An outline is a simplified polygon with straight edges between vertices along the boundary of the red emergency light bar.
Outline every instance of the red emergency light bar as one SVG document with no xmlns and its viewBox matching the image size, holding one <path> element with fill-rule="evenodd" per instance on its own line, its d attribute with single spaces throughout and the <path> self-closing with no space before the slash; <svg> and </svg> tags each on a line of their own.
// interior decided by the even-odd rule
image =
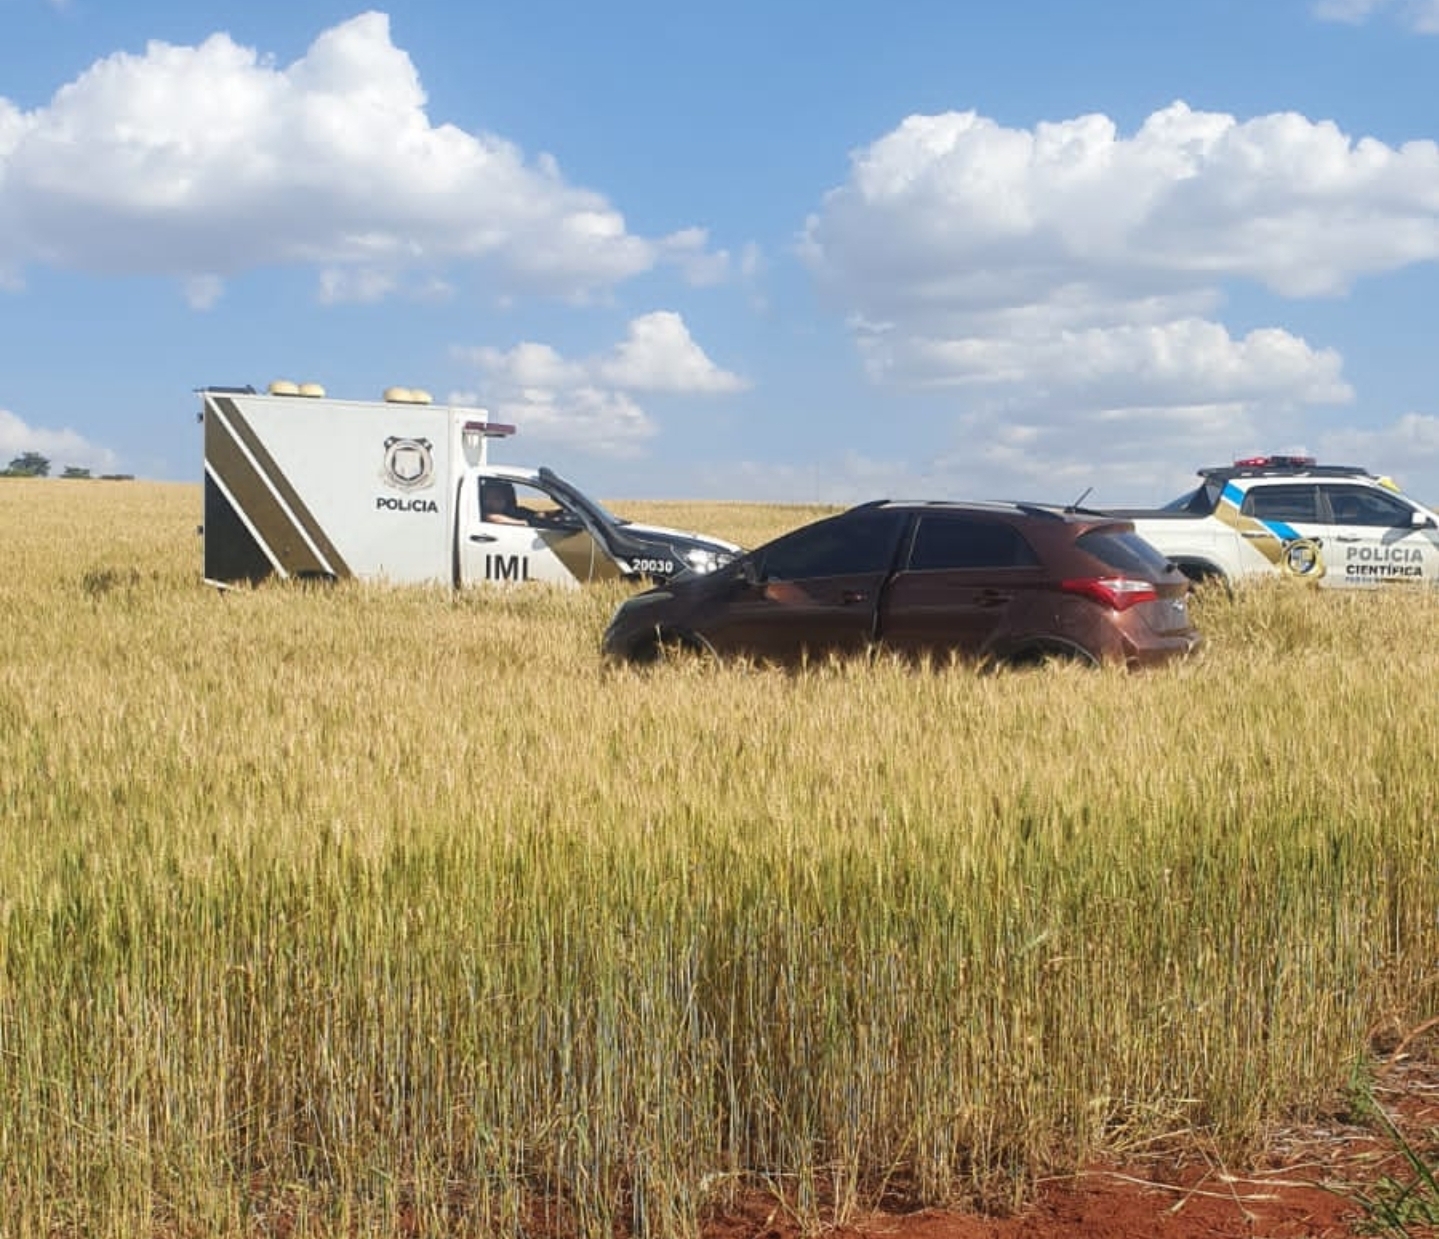
<svg viewBox="0 0 1439 1239">
<path fill-rule="evenodd" d="M 1301 455 L 1261 455 L 1234 460 L 1234 468 L 1293 468 L 1314 467 L 1317 462 L 1316 457 Z"/>
<path fill-rule="evenodd" d="M 467 421 L 463 427 L 464 433 L 469 434 L 473 433 L 488 437 L 508 437 L 516 434 L 516 426 L 509 424 L 475 421 Z"/>
</svg>

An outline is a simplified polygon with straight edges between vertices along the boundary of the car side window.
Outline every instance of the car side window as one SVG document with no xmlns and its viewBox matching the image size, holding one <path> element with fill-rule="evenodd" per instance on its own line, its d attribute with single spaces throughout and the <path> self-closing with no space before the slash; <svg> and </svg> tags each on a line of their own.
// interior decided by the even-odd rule
<svg viewBox="0 0 1439 1239">
<path fill-rule="evenodd" d="M 1370 488 L 1336 486 L 1324 488 L 1333 524 L 1391 528 L 1411 526 L 1413 509 L 1399 498 Z"/>
<path fill-rule="evenodd" d="M 870 511 L 841 515 L 802 529 L 774 543 L 764 552 L 760 566 L 760 578 L 770 580 L 794 580 L 887 571 L 891 565 L 899 533 L 904 520 L 903 514 L 889 511 Z"/>
<path fill-rule="evenodd" d="M 1016 527 L 1007 523 L 960 516 L 933 514 L 920 517 L 910 551 L 907 568 L 915 571 L 1030 567 L 1039 564 L 1038 556 Z"/>
<path fill-rule="evenodd" d="M 1318 519 L 1318 488 L 1312 484 L 1257 486 L 1246 493 L 1241 509 L 1243 514 L 1262 520 L 1315 523 Z"/>
</svg>

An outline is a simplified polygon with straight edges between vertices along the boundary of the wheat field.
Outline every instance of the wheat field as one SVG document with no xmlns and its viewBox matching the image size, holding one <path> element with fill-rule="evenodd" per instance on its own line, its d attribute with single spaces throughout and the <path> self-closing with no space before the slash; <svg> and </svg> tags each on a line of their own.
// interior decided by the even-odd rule
<svg viewBox="0 0 1439 1239">
<path fill-rule="evenodd" d="M 982 676 L 962 666 L 916 671 L 882 661 L 784 672 L 699 662 L 632 671 L 601 662 L 599 634 L 628 586 L 566 592 L 272 587 L 221 594 L 200 583 L 197 485 L 0 481 L 0 632 L 0 1232 L 18 1237 L 407 1233 L 690 1237 L 709 1208 L 757 1187 L 816 1225 L 895 1192 L 916 1203 L 1017 1202 L 1038 1176 L 1161 1140 L 1190 1137 L 1239 1159 L 1273 1126 L 1332 1107 L 1376 1036 L 1439 1015 L 1438 600 L 1433 592 L 1334 596 L 1294 586 L 1199 598 L 1206 648 L 1188 663 L 1137 675 L 1063 667 Z M 821 514 L 813 508 L 617 502 L 620 513 L 754 543 Z"/>
</svg>

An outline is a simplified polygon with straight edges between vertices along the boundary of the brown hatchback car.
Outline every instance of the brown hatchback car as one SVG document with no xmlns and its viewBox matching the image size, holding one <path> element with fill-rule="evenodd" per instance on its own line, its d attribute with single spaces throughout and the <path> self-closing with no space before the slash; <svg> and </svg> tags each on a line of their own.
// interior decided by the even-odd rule
<svg viewBox="0 0 1439 1239">
<path fill-rule="evenodd" d="M 792 531 L 708 575 L 683 576 L 627 600 L 617 610 L 603 638 L 606 655 L 622 660 L 647 662 L 676 647 L 785 663 L 878 650 L 913 656 L 1017 664 L 1068 657 L 1090 663 L 1150 664 L 1191 653 L 1201 641 L 1188 612 L 1189 581 L 1123 519 L 1029 504 L 876 501 Z"/>
</svg>

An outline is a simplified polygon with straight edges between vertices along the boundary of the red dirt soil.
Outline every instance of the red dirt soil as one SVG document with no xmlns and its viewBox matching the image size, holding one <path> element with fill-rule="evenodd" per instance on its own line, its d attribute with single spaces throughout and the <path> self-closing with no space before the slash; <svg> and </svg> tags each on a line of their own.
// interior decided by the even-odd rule
<svg viewBox="0 0 1439 1239">
<path fill-rule="evenodd" d="M 1398 1143 L 1375 1122 L 1332 1120 L 1324 1124 L 1276 1132 L 1263 1157 L 1240 1171 L 1218 1164 L 1193 1147 L 1124 1164 L 1090 1166 L 1076 1175 L 1042 1181 L 1032 1204 L 1012 1217 L 997 1217 L 945 1210 L 875 1213 L 823 1231 L 828 1239 L 1236 1239 L 1343 1239 L 1377 1232 L 1367 1221 L 1360 1197 L 1372 1197 L 1386 1178 L 1409 1184 L 1414 1177 Z M 1429 1168 L 1439 1167 L 1439 1055 L 1416 1060 L 1397 1053 L 1375 1067 L 1372 1098 Z M 701 1239 L 799 1239 L 802 1230 L 773 1197 L 755 1195 L 740 1208 L 705 1225 Z M 1439 1227 L 1410 1225 L 1406 1235 L 1439 1237 Z"/>
</svg>

